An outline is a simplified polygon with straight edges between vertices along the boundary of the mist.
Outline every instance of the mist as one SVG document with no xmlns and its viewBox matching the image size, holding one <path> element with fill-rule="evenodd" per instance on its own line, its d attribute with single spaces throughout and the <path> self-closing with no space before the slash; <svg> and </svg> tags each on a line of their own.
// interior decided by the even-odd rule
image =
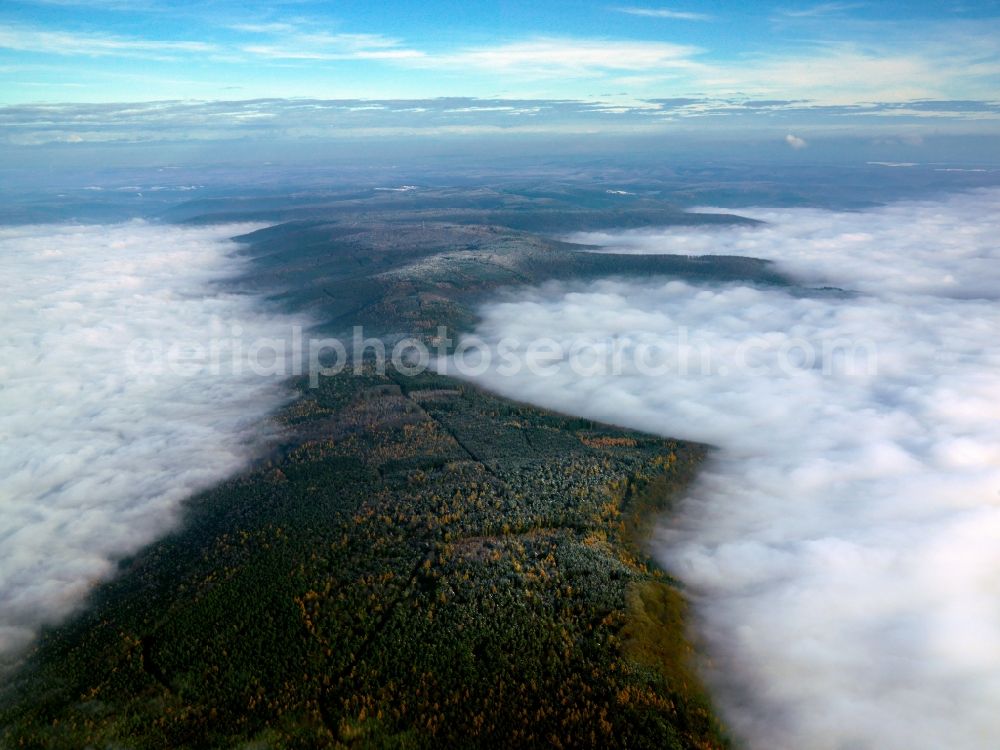
<svg viewBox="0 0 1000 750">
<path fill-rule="evenodd" d="M 0 445 L 0 661 L 14 659 L 43 626 L 57 623 L 80 606 L 93 586 L 113 573 L 117 560 L 136 551 L 180 523 L 182 500 L 244 467 L 265 448 L 269 433 L 265 417 L 289 398 L 279 379 L 258 374 L 233 355 L 232 338 L 286 337 L 292 319 L 267 312 L 254 297 L 224 291 L 221 283 L 245 269 L 229 237 L 258 227 L 239 225 L 185 228 L 136 222 L 111 226 L 39 225 L 0 228 Z M 197 351 L 226 341 L 214 367 Z"/>
<path fill-rule="evenodd" d="M 625 252 L 722 253 L 770 258 L 803 286 L 787 288 L 610 279 L 585 285 L 557 284 L 517 292 L 485 306 L 476 333 L 493 361 L 475 381 L 501 394 L 554 409 L 668 436 L 716 445 L 713 456 L 653 541 L 656 557 L 685 583 L 694 607 L 694 634 L 704 657 L 703 672 L 736 739 L 757 750 L 808 748 L 977 749 L 995 745 L 1000 733 L 1000 425 L 1000 263 L 1000 191 L 992 190 L 857 212 L 763 208 L 742 213 L 767 221 L 763 226 L 578 235 L 573 238 Z M 545 367 L 504 367 L 531 358 L 530 345 L 547 336 Z M 616 351 L 618 365 L 608 366 L 604 353 Z M 587 353 L 582 361 L 564 353 Z"/>
<path fill-rule="evenodd" d="M 752 230 L 739 226 L 708 231 L 694 227 L 617 232 L 582 232 L 567 236 L 569 241 L 600 246 L 605 252 L 650 254 L 661 253 L 697 255 L 712 254 L 749 256 L 779 261 L 783 271 L 811 285 L 832 285 L 879 294 L 899 293 L 970 298 L 1000 299 L 1000 217 L 996 213 L 1000 192 L 994 187 L 928 200 L 900 201 L 862 212 L 843 212 L 818 209 L 740 208 L 738 214 L 765 222 Z M 717 213 L 725 209 L 699 209 Z"/>
</svg>

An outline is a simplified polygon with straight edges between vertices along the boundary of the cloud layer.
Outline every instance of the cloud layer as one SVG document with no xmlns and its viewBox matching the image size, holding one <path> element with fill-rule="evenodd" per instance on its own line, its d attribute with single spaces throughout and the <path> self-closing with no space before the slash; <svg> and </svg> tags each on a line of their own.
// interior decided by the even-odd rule
<svg viewBox="0 0 1000 750">
<path fill-rule="evenodd" d="M 340 137 L 375 139 L 398 135 L 585 134 L 663 134 L 667 128 L 676 135 L 726 142 L 733 139 L 732 118 L 737 117 L 742 124 L 741 137 L 749 143 L 765 137 L 798 148 L 806 144 L 803 136 L 782 134 L 775 126 L 815 130 L 818 122 L 837 122 L 836 127 L 820 129 L 826 137 L 845 135 L 868 143 L 877 132 L 920 146 L 921 138 L 906 131 L 930 118 L 938 125 L 963 123 L 957 132 L 994 134 L 1000 114 L 1000 102 L 960 100 L 917 100 L 892 103 L 828 106 L 799 100 L 683 97 L 629 101 L 452 97 L 412 99 L 272 99 L 204 101 L 168 101 L 107 104 L 35 104 L 0 106 L 0 145 L 30 147 L 46 144 L 191 142 L 234 139 L 319 142 Z M 579 49 L 579 57 L 558 64 L 575 65 L 604 56 L 621 57 L 622 50 Z M 978 157 L 983 164 L 991 164 L 989 145 Z M 520 64 L 513 55 L 502 64 Z M 537 44 L 530 46 L 531 53 L 543 53 Z M 648 54 L 648 49 L 634 49 L 636 55 Z"/>
<path fill-rule="evenodd" d="M 286 335 L 291 321 L 255 311 L 255 298 L 221 291 L 217 284 L 243 268 L 227 238 L 249 229 L 244 224 L 191 229 L 136 223 L 113 226 L 20 226 L 0 230 L 0 445 L 0 663 L 28 644 L 39 627 L 60 620 L 80 604 L 94 584 L 112 573 L 115 561 L 155 539 L 178 521 L 181 500 L 243 467 L 263 445 L 262 419 L 288 396 L 274 378 L 264 379 L 245 367 L 221 365 L 216 376 L 209 367 L 146 368 L 143 355 L 157 342 L 167 347 L 176 342 L 208 346 L 215 338 L 226 343 L 242 328 L 242 337 Z M 232 363 L 232 351 L 227 350 L 219 361 Z"/>
<path fill-rule="evenodd" d="M 657 541 L 657 555 L 689 585 L 710 667 L 705 667 L 725 715 L 738 737 L 757 750 L 872 748 L 896 750 L 977 749 L 996 744 L 1000 730 L 1000 511 L 1000 324 L 999 191 L 984 191 L 933 202 L 903 203 L 859 214 L 812 210 L 762 210 L 749 213 L 772 222 L 761 228 L 690 230 L 588 238 L 639 251 L 692 253 L 717 252 L 770 257 L 805 282 L 849 287 L 853 293 L 609 280 L 582 287 L 556 286 L 533 290 L 485 307 L 478 334 L 493 345 L 516 337 L 523 348 L 542 332 L 568 347 L 617 347 L 624 352 L 621 374 L 583 377 L 565 359 L 554 361 L 551 374 L 502 376 L 493 368 L 479 379 L 486 386 L 516 398 L 665 435 L 710 442 L 720 448 Z M 645 346 L 660 353 L 658 374 L 635 365 Z"/>
<path fill-rule="evenodd" d="M 893 115 L 922 126 L 923 134 L 995 130 L 1000 55 L 995 41 L 1000 25 L 988 7 L 936 8 L 916 15 L 871 4 L 828 3 L 794 11 L 776 2 L 706 13 L 676 8 L 621 6 L 579 8 L 568 16 L 539 6 L 527 12 L 496 13 L 495 9 L 468 6 L 459 26 L 444 7 L 426 6 L 409 21 L 407 13 L 387 13 L 382 19 L 340 8 L 269 8 L 263 13 L 248 7 L 131 8 L 131 14 L 114 5 L 65 3 L 43 20 L 23 2 L 6 13 L 0 35 L 0 100 L 6 103 L 253 100 L 282 97 L 386 99 L 456 96 L 588 100 L 628 109 L 657 98 L 701 98 L 717 103 L 759 100 L 808 102 L 813 108 L 805 126 L 844 133 L 867 129 L 868 122 L 845 122 L 824 107 L 851 107 L 870 115 L 898 106 Z M 931 112 L 908 103 L 951 99 L 974 103 L 980 111 Z M 713 106 L 713 113 L 738 132 L 746 127 L 744 109 Z M 750 124 L 787 130 L 787 125 L 762 120 Z"/>
<path fill-rule="evenodd" d="M 816 209 L 739 209 L 741 215 L 767 222 L 758 228 L 708 231 L 686 228 L 663 230 L 641 230 L 616 233 L 576 233 L 567 237 L 573 242 L 602 246 L 607 252 L 738 255 L 779 261 L 784 271 L 808 284 L 844 287 L 874 294 L 930 295 L 940 297 L 1000 299 L 1000 247 L 994 238 L 1000 235 L 1000 219 L 996 215 L 999 191 L 989 188 L 934 200 L 903 201 L 861 213 L 845 213 Z"/>
</svg>

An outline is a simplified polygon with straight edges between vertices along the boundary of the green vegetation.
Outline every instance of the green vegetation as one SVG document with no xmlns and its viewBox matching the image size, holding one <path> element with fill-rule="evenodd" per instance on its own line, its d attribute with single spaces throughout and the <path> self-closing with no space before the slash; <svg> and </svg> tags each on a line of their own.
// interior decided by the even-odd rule
<svg viewBox="0 0 1000 750">
<path fill-rule="evenodd" d="M 643 548 L 651 524 L 693 475 L 705 448 L 603 426 L 506 401 L 442 376 L 378 375 L 370 365 L 323 379 L 275 417 L 283 443 L 267 462 L 189 501 L 184 527 L 123 564 L 116 579 L 96 589 L 86 612 L 43 635 L 24 665 L 0 690 L 0 746 L 14 748 L 156 748 L 525 747 L 720 748 L 728 744 L 691 669 L 682 597 L 674 582 L 649 563 Z M 366 204 L 373 216 L 293 222 L 243 237 L 254 270 L 239 286 L 270 292 L 278 305 L 312 314 L 330 335 L 363 323 L 366 334 L 434 336 L 441 325 L 460 330 L 475 321 L 474 305 L 493 289 L 514 284 L 621 274 L 662 275 L 701 280 L 784 283 L 767 263 L 744 259 L 602 255 L 513 229 L 509 202 L 489 207 L 507 226 L 479 225 L 465 214 L 432 224 Z M 549 196 L 519 196 L 516 214 L 530 225 L 530 200 L 549 205 L 540 221 L 558 221 Z M 592 195 L 580 212 L 600 212 L 610 198 Z M 616 207 L 598 222 L 622 220 Z"/>
<path fill-rule="evenodd" d="M 550 234 L 601 229 L 678 224 L 690 225 L 752 223 L 749 219 L 729 214 L 689 213 L 662 199 L 661 186 L 654 181 L 641 189 L 642 194 L 618 194 L 593 184 L 593 176 L 579 175 L 568 180 L 532 182 L 497 180 L 497 174 L 486 178 L 491 184 L 485 185 L 477 178 L 467 186 L 455 185 L 455 174 L 446 178 L 450 185 L 426 186 L 410 191 L 380 191 L 374 188 L 359 189 L 355 186 L 331 190 L 297 191 L 295 195 L 248 195 L 211 198 L 188 202 L 165 210 L 164 218 L 193 222 L 264 220 L 272 222 L 287 222 L 299 220 L 334 222 L 345 227 L 370 226 L 375 218 L 379 224 L 459 224 L 471 226 L 502 226 L 512 229 Z M 384 177 L 391 181 L 394 176 L 390 173 Z"/>
<path fill-rule="evenodd" d="M 697 682 L 689 677 L 675 590 L 634 544 L 635 515 L 657 508 L 686 480 L 704 452 L 701 447 L 630 433 L 517 405 L 435 375 L 407 378 L 390 374 L 326 378 L 278 417 L 304 438 L 281 457 L 192 501 L 188 526 L 126 564 L 120 578 L 101 589 L 85 616 L 45 637 L 0 714 L 9 747 L 191 747 L 248 745 L 254 747 L 596 746 L 619 747 L 721 747 L 724 743 Z"/>
<path fill-rule="evenodd" d="M 244 253 L 254 260 L 253 271 L 242 283 L 243 287 L 272 293 L 277 290 L 276 300 L 289 309 L 310 311 L 330 334 L 343 334 L 355 325 L 364 325 L 366 335 L 385 334 L 432 335 L 440 324 L 459 331 L 475 323 L 475 308 L 489 292 L 498 288 L 557 280 L 583 280 L 618 276 L 667 277 L 718 283 L 738 281 L 762 284 L 786 284 L 786 280 L 766 261 L 735 256 L 627 255 L 588 252 L 588 248 L 493 225 L 369 223 L 350 225 L 316 221 L 293 222 L 243 236 Z"/>
</svg>

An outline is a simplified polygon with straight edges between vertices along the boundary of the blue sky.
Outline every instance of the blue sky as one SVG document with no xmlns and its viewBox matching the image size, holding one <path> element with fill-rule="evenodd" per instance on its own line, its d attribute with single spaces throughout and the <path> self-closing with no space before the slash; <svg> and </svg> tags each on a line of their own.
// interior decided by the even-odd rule
<svg viewBox="0 0 1000 750">
<path fill-rule="evenodd" d="M 0 12 L 0 116 L 9 144 L 146 137 L 175 128 L 174 137 L 216 137 L 225 132 L 311 136 L 328 131 L 405 133 L 408 128 L 453 132 L 509 130 L 575 132 L 794 128 L 796 132 L 838 134 L 859 130 L 916 135 L 923 133 L 997 133 L 1000 122 L 1000 1 L 771 3 L 701 2 L 454 2 L 315 2 L 308 0 L 185 3 L 160 0 L 6 0 Z M 146 103 L 133 108 L 88 106 Z"/>
</svg>

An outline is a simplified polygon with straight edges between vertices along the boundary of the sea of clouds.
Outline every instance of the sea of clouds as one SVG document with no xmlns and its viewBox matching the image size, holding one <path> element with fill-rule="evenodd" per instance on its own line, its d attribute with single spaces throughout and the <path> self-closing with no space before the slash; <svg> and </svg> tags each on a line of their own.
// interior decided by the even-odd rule
<svg viewBox="0 0 1000 750">
<path fill-rule="evenodd" d="M 500 356 L 476 381 L 503 394 L 555 409 L 661 434 L 711 443 L 718 449 L 674 517 L 663 524 L 655 542 L 656 555 L 689 586 L 710 684 L 734 735 L 754 750 L 940 750 L 979 750 L 1000 745 L 1000 290 L 1000 191 L 989 190 L 856 212 L 767 208 L 742 213 L 768 222 L 763 226 L 720 229 L 683 228 L 573 236 L 621 252 L 747 255 L 772 259 L 805 287 L 835 285 L 853 293 L 679 282 L 607 280 L 585 285 L 558 284 L 524 291 L 484 307 L 477 333 L 492 354 L 524 359 L 539 335 L 551 336 L 545 368 L 499 368 Z M 618 365 L 585 369 L 566 352 L 588 352 L 593 364 L 613 348 Z"/>
<path fill-rule="evenodd" d="M 83 603 L 92 586 L 112 573 L 117 560 L 136 551 L 179 523 L 182 500 L 246 466 L 266 446 L 266 416 L 289 397 L 279 378 L 262 376 L 257 368 L 243 366 L 235 342 L 264 336 L 285 340 L 292 320 L 266 311 L 254 297 L 223 290 L 222 283 L 246 269 L 229 238 L 256 227 L 234 225 L 188 228 L 137 222 L 111 226 L 41 225 L 0 228 L 0 503 L 0 662 L 12 659 L 44 625 L 57 622 Z M 205 354 L 221 340 L 222 348 L 213 367 Z"/>
</svg>

